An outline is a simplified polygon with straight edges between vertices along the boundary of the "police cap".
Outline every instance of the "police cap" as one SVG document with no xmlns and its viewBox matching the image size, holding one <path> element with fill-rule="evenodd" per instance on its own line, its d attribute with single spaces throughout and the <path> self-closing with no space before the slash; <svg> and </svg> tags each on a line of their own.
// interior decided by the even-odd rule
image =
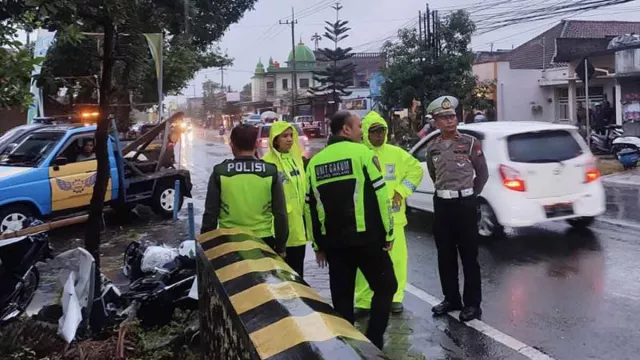
<svg viewBox="0 0 640 360">
<path fill-rule="evenodd" d="M 434 100 L 428 105 L 427 109 L 427 113 L 428 113 L 435 117 L 445 115 L 456 115 L 455 109 L 456 109 L 459 103 L 458 99 L 452 96 L 446 95 L 438 98 Z"/>
</svg>

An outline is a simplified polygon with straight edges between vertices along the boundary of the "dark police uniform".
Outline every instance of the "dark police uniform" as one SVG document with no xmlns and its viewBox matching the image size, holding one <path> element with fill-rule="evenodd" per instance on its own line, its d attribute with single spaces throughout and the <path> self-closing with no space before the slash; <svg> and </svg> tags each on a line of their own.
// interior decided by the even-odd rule
<svg viewBox="0 0 640 360">
<path fill-rule="evenodd" d="M 275 165 L 263 161 L 252 157 L 229 159 L 215 166 L 209 180 L 201 231 L 203 233 L 214 230 L 218 227 L 223 228 L 239 228 L 248 230 L 261 238 L 277 252 L 281 254 L 285 252 L 285 245 L 288 238 L 288 225 L 285 199 L 282 182 Z"/>
<path fill-rule="evenodd" d="M 457 133 L 453 139 L 445 140 L 439 136 L 427 146 L 427 164 L 430 176 L 435 185 L 434 204 L 434 235 L 438 252 L 439 275 L 444 296 L 454 310 L 462 306 L 458 283 L 458 253 L 462 261 L 464 278 L 464 306 L 479 308 L 481 301 L 481 281 L 478 260 L 477 195 L 480 194 L 488 179 L 488 171 L 480 140 L 466 134 Z M 455 114 L 457 99 L 450 97 L 441 97 L 430 104 L 427 110 L 435 116 L 446 114 Z"/>
<path fill-rule="evenodd" d="M 317 154 L 310 160 L 307 171 L 309 184 L 307 222 L 311 227 L 312 238 L 315 250 L 325 252 L 329 266 L 330 288 L 334 309 L 349 322 L 354 323 L 354 297 L 356 270 L 360 269 L 374 293 L 372 301 L 369 325 L 366 335 L 377 347 L 383 348 L 383 335 L 387 327 L 393 296 L 397 289 L 397 283 L 389 253 L 382 248 L 389 242 L 393 241 L 393 234 L 389 198 L 378 160 L 372 151 L 362 144 L 356 143 L 342 137 L 332 137 L 327 147 Z"/>
</svg>

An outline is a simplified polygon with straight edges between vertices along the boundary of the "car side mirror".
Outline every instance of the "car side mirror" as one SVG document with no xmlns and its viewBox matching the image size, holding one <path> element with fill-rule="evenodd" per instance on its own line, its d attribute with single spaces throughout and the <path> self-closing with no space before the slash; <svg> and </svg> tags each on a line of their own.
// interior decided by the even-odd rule
<svg viewBox="0 0 640 360">
<path fill-rule="evenodd" d="M 55 166 L 63 166 L 69 163 L 68 158 L 64 157 L 65 156 L 61 156 L 54 159 L 53 164 Z"/>
</svg>

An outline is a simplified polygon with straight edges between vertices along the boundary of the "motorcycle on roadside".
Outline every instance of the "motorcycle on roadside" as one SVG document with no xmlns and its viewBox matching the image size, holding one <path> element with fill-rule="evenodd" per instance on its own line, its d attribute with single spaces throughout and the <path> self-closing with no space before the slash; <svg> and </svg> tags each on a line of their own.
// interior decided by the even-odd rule
<svg viewBox="0 0 640 360">
<path fill-rule="evenodd" d="M 603 134 L 598 133 L 592 130 L 590 136 L 590 150 L 595 154 L 615 154 L 612 150 L 613 142 L 623 134 L 622 126 L 618 125 L 608 125 L 603 128 L 604 132 Z"/>
<path fill-rule="evenodd" d="M 622 132 L 621 136 L 615 139 L 612 144 L 612 151 L 625 170 L 628 169 L 635 168 L 640 160 L 640 121 L 627 121 L 622 127 L 623 132 Z"/>
<path fill-rule="evenodd" d="M 32 235 L 8 239 L 0 240 L 0 325 L 19 317 L 27 308 L 33 299 L 39 284 L 40 276 L 36 264 L 52 258 L 49 238 L 46 231 Z M 25 219 L 29 227 L 44 224 L 39 220 Z"/>
</svg>

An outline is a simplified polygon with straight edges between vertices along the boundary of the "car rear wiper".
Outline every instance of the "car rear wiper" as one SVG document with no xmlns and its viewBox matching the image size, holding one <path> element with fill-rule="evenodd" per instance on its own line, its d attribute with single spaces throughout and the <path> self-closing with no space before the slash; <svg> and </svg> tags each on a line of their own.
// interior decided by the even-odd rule
<svg viewBox="0 0 640 360">
<path fill-rule="evenodd" d="M 563 166 L 566 164 L 562 161 L 557 159 L 546 158 L 542 158 L 540 159 L 536 159 L 528 161 L 530 163 L 558 163 Z"/>
</svg>

